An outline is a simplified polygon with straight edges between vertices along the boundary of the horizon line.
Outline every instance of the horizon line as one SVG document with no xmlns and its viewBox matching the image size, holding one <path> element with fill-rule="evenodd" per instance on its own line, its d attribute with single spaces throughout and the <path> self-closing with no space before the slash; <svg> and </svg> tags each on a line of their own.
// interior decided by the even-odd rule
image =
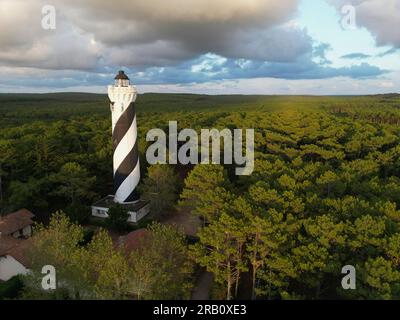
<svg viewBox="0 0 400 320">
<path fill-rule="evenodd" d="M 297 97 L 301 96 L 310 97 L 347 97 L 345 96 L 352 97 L 372 96 L 395 95 L 400 95 L 400 92 L 375 93 L 363 94 L 311 94 L 303 93 L 305 94 L 298 93 L 300 94 L 254 94 L 250 93 L 246 94 L 223 94 L 201 93 L 179 92 L 145 92 L 141 93 L 138 93 L 138 95 L 154 94 L 161 95 L 169 95 L 173 94 L 186 95 L 213 96 L 284 96 L 290 96 Z M 102 93 L 79 91 L 57 91 L 55 92 L 0 92 L 0 95 L 46 95 L 69 94 L 77 94 L 100 95 L 107 95 L 107 92 Z"/>
</svg>

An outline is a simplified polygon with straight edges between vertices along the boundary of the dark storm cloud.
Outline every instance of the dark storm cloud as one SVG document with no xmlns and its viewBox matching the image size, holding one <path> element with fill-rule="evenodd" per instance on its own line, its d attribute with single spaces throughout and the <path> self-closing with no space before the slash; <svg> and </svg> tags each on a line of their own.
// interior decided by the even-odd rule
<svg viewBox="0 0 400 320">
<path fill-rule="evenodd" d="M 231 58 L 241 58 L 284 62 L 294 60 L 311 49 L 311 40 L 304 31 L 284 24 L 296 15 L 298 0 L 247 0 L 212 1 L 208 0 L 171 0 L 123 1 L 119 0 L 109 1 L 98 0 L 94 1 L 57 0 L 53 1 L 57 14 L 57 29 L 53 31 L 42 30 L 40 26 L 41 10 L 46 1 L 42 0 L 32 0 L 28 2 L 21 0 L 1 0 L 2 11 L 7 13 L 0 23 L 2 31 L 0 41 L 3 50 L 0 54 L 0 63 L 4 65 L 24 66 L 55 69 L 91 69 L 100 63 L 140 67 L 173 64 L 211 52 Z"/>
</svg>

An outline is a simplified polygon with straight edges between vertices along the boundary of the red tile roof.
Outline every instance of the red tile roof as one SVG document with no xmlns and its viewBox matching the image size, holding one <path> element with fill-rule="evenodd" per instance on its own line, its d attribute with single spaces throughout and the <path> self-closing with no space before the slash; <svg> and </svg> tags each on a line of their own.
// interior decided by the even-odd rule
<svg viewBox="0 0 400 320">
<path fill-rule="evenodd" d="M 7 215 L 0 218 L 0 233 L 3 235 L 9 235 L 28 226 L 33 224 L 32 218 L 35 217 L 33 213 L 26 209 L 22 209 L 18 211 Z"/>
<path fill-rule="evenodd" d="M 3 235 L 1 235 L 0 238 L 0 256 L 3 256 L 7 254 L 11 249 L 19 244 L 24 239 L 17 239 L 11 236 Z"/>
<path fill-rule="evenodd" d="M 139 229 L 132 232 L 131 232 L 125 236 L 121 236 L 119 239 L 119 245 L 125 249 L 126 254 L 128 254 L 135 250 L 139 249 L 143 239 L 149 236 L 149 231 L 146 229 Z"/>
<path fill-rule="evenodd" d="M 27 253 L 32 244 L 31 239 L 17 239 L 11 236 L 5 235 L 0 235 L 0 256 L 10 255 L 19 262 L 26 267 L 30 266 L 29 260 L 27 256 Z"/>
</svg>

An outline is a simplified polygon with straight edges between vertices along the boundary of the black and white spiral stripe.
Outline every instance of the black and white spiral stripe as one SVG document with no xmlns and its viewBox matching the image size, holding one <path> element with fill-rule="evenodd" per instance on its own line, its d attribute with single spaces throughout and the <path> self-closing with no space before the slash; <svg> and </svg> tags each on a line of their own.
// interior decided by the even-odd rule
<svg viewBox="0 0 400 320">
<path fill-rule="evenodd" d="M 121 114 L 114 124 L 112 134 L 114 155 L 113 153 L 114 176 L 115 202 L 124 203 L 137 201 L 139 199 L 139 195 L 136 189 L 140 179 L 140 172 L 138 148 L 135 106 L 134 102 L 131 102 L 128 107 Z"/>
</svg>

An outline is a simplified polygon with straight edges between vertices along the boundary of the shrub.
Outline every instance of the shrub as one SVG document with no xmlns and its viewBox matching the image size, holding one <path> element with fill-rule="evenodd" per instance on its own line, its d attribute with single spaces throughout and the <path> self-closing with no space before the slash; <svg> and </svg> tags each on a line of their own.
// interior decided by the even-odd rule
<svg viewBox="0 0 400 320">
<path fill-rule="evenodd" d="M 3 283 L 0 283 L 0 300 L 9 299 L 16 299 L 23 288 L 23 283 L 20 277 L 21 276 L 15 276 Z"/>
</svg>

